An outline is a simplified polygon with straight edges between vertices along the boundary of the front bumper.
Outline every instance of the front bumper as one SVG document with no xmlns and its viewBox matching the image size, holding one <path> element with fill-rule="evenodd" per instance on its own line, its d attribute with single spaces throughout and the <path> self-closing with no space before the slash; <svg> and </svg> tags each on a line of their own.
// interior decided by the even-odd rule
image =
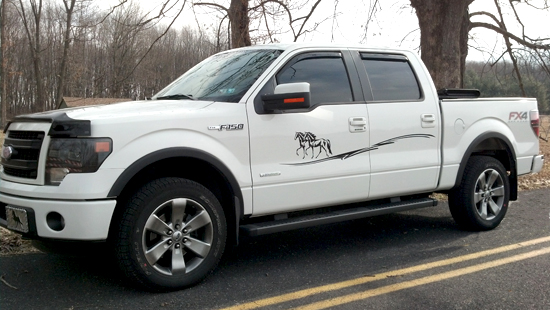
<svg viewBox="0 0 550 310">
<path fill-rule="evenodd" d="M 14 196 L 0 193 L 0 202 L 10 207 L 26 210 L 29 217 L 29 221 L 31 236 L 34 235 L 39 238 L 48 238 L 62 240 L 98 241 L 107 239 L 109 228 L 116 204 L 116 200 L 76 201 L 50 200 L 32 199 Z M 7 214 L 0 214 L 0 223 L 3 227 L 7 225 Z M 52 218 L 61 219 L 63 224 L 61 228 L 52 223 Z"/>
</svg>

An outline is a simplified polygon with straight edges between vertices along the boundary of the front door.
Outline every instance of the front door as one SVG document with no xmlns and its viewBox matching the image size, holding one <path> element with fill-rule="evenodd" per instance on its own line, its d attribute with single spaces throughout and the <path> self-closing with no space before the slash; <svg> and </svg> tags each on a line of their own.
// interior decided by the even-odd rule
<svg viewBox="0 0 550 310">
<path fill-rule="evenodd" d="M 302 52 L 287 56 L 287 63 L 270 79 L 259 94 L 247 103 L 250 135 L 251 165 L 253 185 L 253 215 L 261 215 L 279 213 L 287 211 L 327 206 L 337 203 L 365 200 L 368 196 L 370 163 L 368 152 L 361 151 L 369 146 L 368 118 L 366 105 L 359 90 L 351 85 L 359 79 L 348 51 L 331 50 Z M 305 111 L 291 111 L 287 113 L 271 114 L 262 111 L 259 95 L 273 90 L 275 84 L 295 83 L 298 82 L 310 82 L 312 108 Z"/>
</svg>

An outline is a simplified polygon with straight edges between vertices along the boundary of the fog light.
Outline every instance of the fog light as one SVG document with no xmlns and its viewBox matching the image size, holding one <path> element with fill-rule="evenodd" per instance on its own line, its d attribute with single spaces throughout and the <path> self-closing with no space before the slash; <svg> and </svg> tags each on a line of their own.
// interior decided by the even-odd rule
<svg viewBox="0 0 550 310">
<path fill-rule="evenodd" d="M 61 214 L 60 214 L 56 212 L 50 212 L 49 214 L 48 212 L 46 219 L 48 227 L 55 231 L 61 231 L 64 229 L 65 225 L 64 219 Z"/>
</svg>

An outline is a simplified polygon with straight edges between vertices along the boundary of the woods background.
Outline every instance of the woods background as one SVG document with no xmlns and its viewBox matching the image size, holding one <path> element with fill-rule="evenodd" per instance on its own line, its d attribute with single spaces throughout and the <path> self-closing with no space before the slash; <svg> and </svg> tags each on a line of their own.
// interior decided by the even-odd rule
<svg viewBox="0 0 550 310">
<path fill-rule="evenodd" d="M 321 0 L 296 0 L 232 0 L 207 2 L 176 0 L 163 0 L 154 11 L 142 8 L 139 2 L 123 0 L 110 1 L 108 5 L 99 6 L 106 1 L 77 0 L 2 0 L 2 32 L 2 123 L 19 114 L 55 109 L 63 97 L 144 99 L 151 96 L 201 60 L 217 52 L 234 47 L 263 43 L 277 42 L 284 33 L 292 41 L 299 41 L 304 34 L 315 31 L 321 23 L 333 23 L 343 16 L 337 0 L 330 0 L 335 9 L 329 16 L 315 11 Z M 511 18 L 512 22 L 522 25 L 520 17 L 514 8 L 518 5 L 529 5 L 534 10 L 548 10 L 547 1 L 494 0 L 494 4 L 499 14 L 486 12 L 468 12 L 468 6 L 473 0 L 449 1 L 426 0 L 420 1 L 412 0 L 407 9 L 417 11 L 417 15 L 424 11 L 437 12 L 429 5 L 448 5 L 429 18 L 432 26 L 446 19 L 444 10 L 458 10 L 467 17 L 466 31 L 475 27 L 496 28 L 494 35 L 500 35 L 507 39 L 501 53 L 497 52 L 487 61 L 467 62 L 465 69 L 461 69 L 459 85 L 435 85 L 446 87 L 480 88 L 483 96 L 527 96 L 538 98 L 540 113 L 550 113 L 550 98 L 549 39 L 543 36 L 532 37 L 524 30 L 515 35 L 508 30 L 505 18 Z M 199 10 L 212 16 L 209 25 L 179 26 L 173 20 L 183 12 Z M 431 65 L 440 62 L 435 55 L 427 61 L 429 45 L 423 45 L 418 47 L 433 76 Z M 380 2 L 372 0 L 369 11 L 365 12 L 365 21 L 375 21 Z M 483 15 L 492 23 L 473 22 L 469 19 Z M 421 35 L 425 37 L 439 34 L 431 34 L 420 25 Z M 466 59 L 467 50 L 455 57 Z M 452 8 L 448 3 L 459 3 L 462 7 Z M 437 55 L 449 55 L 448 51 L 440 50 Z M 468 48 L 476 48 L 471 39 Z M 547 21 L 541 21 L 541 26 L 547 27 Z M 511 14 L 501 13 L 506 7 Z M 456 28 L 446 32 L 459 32 Z"/>
</svg>

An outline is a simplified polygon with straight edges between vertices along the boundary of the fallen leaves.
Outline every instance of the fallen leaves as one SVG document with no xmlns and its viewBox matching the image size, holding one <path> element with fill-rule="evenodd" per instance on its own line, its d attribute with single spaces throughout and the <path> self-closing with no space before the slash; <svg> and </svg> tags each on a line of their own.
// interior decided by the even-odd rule
<svg viewBox="0 0 550 310">
<path fill-rule="evenodd" d="M 550 188 L 550 166 L 546 161 L 545 163 L 542 169 L 539 173 L 522 176 L 518 177 L 518 184 L 519 190 L 530 190 L 546 188 Z M 545 154 L 545 160 L 547 161 L 550 160 L 550 141 L 545 141 L 539 138 L 539 142 L 540 154 Z M 540 117 L 541 122 L 540 127 L 541 125 L 541 135 L 546 132 L 550 133 L 550 116 L 546 115 Z"/>
<path fill-rule="evenodd" d="M 19 235 L 1 227 L 0 228 L 0 256 L 5 255 L 17 254 L 21 254 L 33 252 L 38 252 L 38 250 L 33 247 L 30 240 L 25 240 Z"/>
</svg>

